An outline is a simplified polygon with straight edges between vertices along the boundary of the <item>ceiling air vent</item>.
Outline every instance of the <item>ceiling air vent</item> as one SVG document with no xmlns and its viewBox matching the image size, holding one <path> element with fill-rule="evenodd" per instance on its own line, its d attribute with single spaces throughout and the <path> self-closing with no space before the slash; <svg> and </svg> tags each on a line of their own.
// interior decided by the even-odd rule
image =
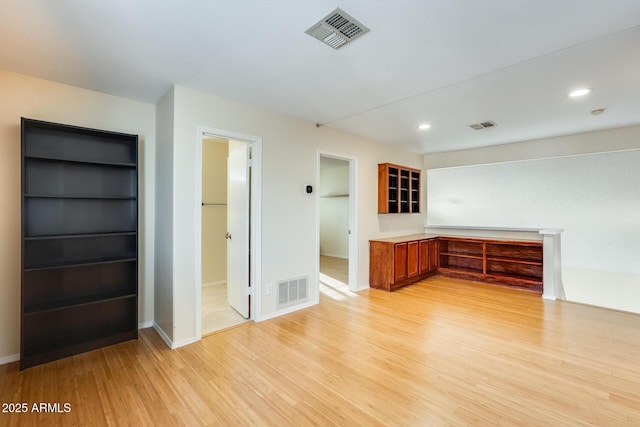
<svg viewBox="0 0 640 427">
<path fill-rule="evenodd" d="M 468 126 L 475 130 L 479 130 L 496 126 L 498 125 L 495 122 L 491 121 L 487 121 L 470 125 Z"/>
<path fill-rule="evenodd" d="M 337 49 L 345 44 L 354 40 L 369 31 L 369 29 L 339 8 L 337 8 L 306 31 L 304 32 L 335 49 Z"/>
</svg>

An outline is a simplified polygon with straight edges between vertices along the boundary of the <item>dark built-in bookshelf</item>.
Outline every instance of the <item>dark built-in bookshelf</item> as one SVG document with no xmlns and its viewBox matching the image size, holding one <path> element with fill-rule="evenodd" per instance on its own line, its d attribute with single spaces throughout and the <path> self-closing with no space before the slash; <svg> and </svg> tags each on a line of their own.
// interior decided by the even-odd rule
<svg viewBox="0 0 640 427">
<path fill-rule="evenodd" d="M 137 136 L 21 118 L 22 159 L 22 276 L 21 299 L 21 369 L 131 339 L 137 338 L 138 254 L 138 184 Z"/>
</svg>

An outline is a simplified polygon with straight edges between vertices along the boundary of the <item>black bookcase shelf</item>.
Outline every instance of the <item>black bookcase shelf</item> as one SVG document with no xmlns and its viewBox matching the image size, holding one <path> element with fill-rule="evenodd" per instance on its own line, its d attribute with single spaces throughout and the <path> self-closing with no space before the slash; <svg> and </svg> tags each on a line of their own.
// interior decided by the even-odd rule
<svg viewBox="0 0 640 427">
<path fill-rule="evenodd" d="M 30 237 L 28 236 L 24 238 L 25 241 L 34 240 L 43 240 L 58 239 L 62 238 L 67 239 L 73 238 L 96 237 L 121 236 L 134 236 L 138 233 L 134 231 L 130 232 L 124 232 L 106 233 L 84 234 L 76 234 L 58 235 L 38 236 L 34 236 Z"/>
<path fill-rule="evenodd" d="M 123 291 L 116 292 L 113 292 L 97 294 L 54 302 L 49 302 L 25 307 L 25 316 L 35 315 L 39 315 L 54 311 L 65 310 L 69 308 L 94 304 L 99 304 L 107 301 L 130 298 L 135 298 L 137 294 L 130 294 Z"/>
<path fill-rule="evenodd" d="M 100 196 L 84 195 L 70 196 L 72 195 L 66 196 L 57 196 L 41 194 L 25 194 L 25 198 L 39 198 L 62 199 L 98 199 L 96 200 L 104 199 L 109 200 L 107 199 L 122 200 L 136 200 L 136 197 L 130 197 L 108 196 Z"/>
<path fill-rule="evenodd" d="M 65 158 L 61 157 L 45 156 L 30 155 L 26 155 L 24 159 L 31 159 L 56 162 L 64 164 L 65 163 L 81 164 L 90 165 L 100 165 L 118 167 L 122 167 L 137 168 L 137 163 L 121 162 L 93 161 L 83 160 L 78 160 Z"/>
<path fill-rule="evenodd" d="M 52 123 L 22 118 L 22 271 L 21 312 L 21 369 L 126 340 L 137 338 L 138 248 L 138 199 L 137 136 Z"/>
<path fill-rule="evenodd" d="M 88 259 L 83 262 L 73 263 L 55 263 L 36 265 L 29 268 L 25 268 L 25 272 L 41 270 L 46 270 L 63 268 L 67 269 L 70 268 L 94 265 L 108 264 L 112 263 L 136 261 L 136 258 L 101 258 L 99 259 Z"/>
</svg>

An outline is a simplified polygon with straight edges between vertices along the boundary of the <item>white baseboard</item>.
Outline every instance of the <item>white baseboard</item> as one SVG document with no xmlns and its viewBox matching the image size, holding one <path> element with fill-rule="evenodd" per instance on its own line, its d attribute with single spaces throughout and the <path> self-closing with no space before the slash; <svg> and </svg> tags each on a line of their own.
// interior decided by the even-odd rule
<svg viewBox="0 0 640 427">
<path fill-rule="evenodd" d="M 0 365 L 2 365 L 15 362 L 20 360 L 20 355 L 19 353 L 11 355 L 0 357 Z"/>
<path fill-rule="evenodd" d="M 138 329 L 144 329 L 149 328 L 153 326 L 153 322 L 151 320 L 150 322 L 146 322 L 140 323 L 138 325 Z"/>
<path fill-rule="evenodd" d="M 216 281 L 207 283 L 203 283 L 202 286 L 203 288 L 206 287 L 214 286 L 224 284 L 226 284 L 227 281 L 225 280 L 218 280 L 220 281 Z"/>
<path fill-rule="evenodd" d="M 321 256 L 324 256 L 337 258 L 346 259 L 348 260 L 348 256 L 334 254 L 326 253 L 320 253 Z"/>
<path fill-rule="evenodd" d="M 187 345 L 199 341 L 198 339 L 194 338 L 190 338 L 188 339 L 173 343 L 172 349 L 176 349 Z"/>
<path fill-rule="evenodd" d="M 195 342 L 199 340 L 195 338 L 191 338 L 177 342 L 173 342 L 157 323 L 153 322 L 153 327 L 154 329 L 168 346 L 170 349 L 175 349 Z"/>
<path fill-rule="evenodd" d="M 153 328 L 159 335 L 167 345 L 169 348 L 173 348 L 173 342 L 157 323 L 154 320 L 153 324 Z"/>
<path fill-rule="evenodd" d="M 260 322 L 266 320 L 278 317 L 284 315 L 306 308 L 311 307 L 318 304 L 318 300 L 314 300 L 305 303 L 301 305 L 295 305 L 276 312 L 262 317 L 255 322 Z"/>
</svg>

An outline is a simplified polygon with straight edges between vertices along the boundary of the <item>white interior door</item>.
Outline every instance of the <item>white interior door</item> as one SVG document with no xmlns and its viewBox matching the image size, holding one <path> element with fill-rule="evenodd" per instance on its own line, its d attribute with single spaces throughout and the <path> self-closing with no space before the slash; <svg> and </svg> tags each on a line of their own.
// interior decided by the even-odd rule
<svg viewBox="0 0 640 427">
<path fill-rule="evenodd" d="M 250 194 L 249 187 L 249 144 L 237 141 L 229 140 L 227 199 L 228 210 L 227 219 L 227 295 L 229 304 L 245 318 L 249 318 L 249 214 L 250 210 L 249 199 Z"/>
</svg>

